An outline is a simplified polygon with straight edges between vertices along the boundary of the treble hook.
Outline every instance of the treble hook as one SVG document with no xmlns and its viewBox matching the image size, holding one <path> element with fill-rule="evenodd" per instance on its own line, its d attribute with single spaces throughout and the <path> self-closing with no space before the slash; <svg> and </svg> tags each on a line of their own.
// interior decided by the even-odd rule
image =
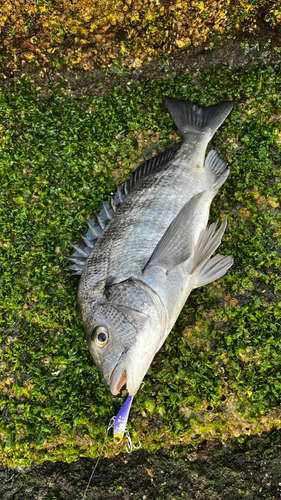
<svg viewBox="0 0 281 500">
<path fill-rule="evenodd" d="M 139 440 L 137 445 L 134 445 L 130 436 L 128 429 L 126 429 L 125 434 L 125 436 L 128 442 L 127 443 L 125 447 L 127 453 L 131 453 L 134 450 L 140 449 L 141 448 L 141 444 L 140 440 Z"/>
</svg>

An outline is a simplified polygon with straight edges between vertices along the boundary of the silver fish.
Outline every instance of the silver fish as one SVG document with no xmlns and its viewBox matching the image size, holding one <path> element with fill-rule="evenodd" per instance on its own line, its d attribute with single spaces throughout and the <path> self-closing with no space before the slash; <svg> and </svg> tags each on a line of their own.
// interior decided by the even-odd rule
<svg viewBox="0 0 281 500">
<path fill-rule="evenodd" d="M 233 102 L 225 102 L 204 108 L 187 101 L 180 101 L 166 97 L 165 102 L 183 139 L 178 151 L 170 149 L 142 164 L 117 192 L 110 202 L 105 202 L 97 220 L 88 221 L 89 230 L 81 243 L 72 245 L 76 251 L 70 259 L 75 264 L 70 267 L 81 275 L 78 298 L 90 352 L 114 395 L 126 384 L 130 396 L 135 395 L 156 353 L 164 342 L 176 321 L 192 289 L 205 285 L 223 276 L 233 263 L 233 257 L 219 255 L 211 256 L 220 244 L 226 225 L 225 220 L 216 232 L 216 222 L 206 229 L 212 200 L 229 175 L 226 163 L 212 150 L 205 159 L 206 148 L 215 132 L 233 108 Z"/>
</svg>

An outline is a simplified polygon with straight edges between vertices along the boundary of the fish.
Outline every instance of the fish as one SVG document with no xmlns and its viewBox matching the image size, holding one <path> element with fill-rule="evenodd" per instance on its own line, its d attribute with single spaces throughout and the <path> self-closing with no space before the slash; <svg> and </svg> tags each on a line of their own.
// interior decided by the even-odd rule
<svg viewBox="0 0 281 500">
<path fill-rule="evenodd" d="M 205 156 L 208 143 L 233 108 L 233 101 L 227 101 L 205 107 L 200 106 L 188 101 L 165 97 L 165 102 L 182 138 L 179 148 L 170 148 L 140 165 L 108 201 L 103 202 L 103 208 L 96 218 L 87 221 L 88 230 L 80 243 L 71 244 L 76 252 L 69 258 L 73 264 L 69 267 L 80 277 L 78 300 L 89 350 L 113 395 L 117 395 L 125 384 L 130 397 L 136 394 L 153 359 L 172 329 L 191 291 L 218 279 L 224 275 L 234 262 L 233 257 L 219 254 L 212 256 L 219 246 L 227 224 L 225 219 L 219 227 L 216 222 L 207 227 L 211 202 L 230 173 L 225 163 L 213 149 Z"/>
</svg>

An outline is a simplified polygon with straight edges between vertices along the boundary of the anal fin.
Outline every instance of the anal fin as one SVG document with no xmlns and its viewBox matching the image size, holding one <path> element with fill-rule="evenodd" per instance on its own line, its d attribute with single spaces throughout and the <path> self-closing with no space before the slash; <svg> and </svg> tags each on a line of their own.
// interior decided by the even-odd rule
<svg viewBox="0 0 281 500">
<path fill-rule="evenodd" d="M 226 180 L 230 172 L 227 168 L 227 163 L 220 159 L 216 151 L 212 150 L 211 150 L 208 155 L 205 161 L 205 168 L 210 169 L 214 174 L 216 178 L 215 183 L 213 187 L 217 192 L 219 189 L 223 184 Z"/>
</svg>

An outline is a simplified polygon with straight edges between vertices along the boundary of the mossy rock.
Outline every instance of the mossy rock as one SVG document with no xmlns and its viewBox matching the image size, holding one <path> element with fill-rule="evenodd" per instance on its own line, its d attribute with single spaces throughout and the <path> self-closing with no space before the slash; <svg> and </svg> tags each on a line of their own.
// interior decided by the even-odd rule
<svg viewBox="0 0 281 500">
<path fill-rule="evenodd" d="M 220 252 L 234 257 L 235 264 L 224 277 L 217 282 L 193 291 L 166 343 L 155 358 L 145 380 L 145 385 L 134 398 L 129 425 L 133 442 L 140 438 L 143 448 L 152 451 L 177 444 L 197 444 L 205 439 L 238 437 L 280 426 L 280 314 L 280 238 L 281 232 L 280 201 L 281 123 L 280 66 L 262 67 L 253 71 L 234 72 L 225 67 L 198 72 L 195 84 L 189 75 L 154 80 L 145 79 L 135 87 L 130 85 L 115 87 L 105 96 L 87 95 L 72 98 L 66 81 L 43 90 L 27 77 L 2 87 L 0 94 L 1 256 L 0 288 L 1 292 L 1 388 L 0 455 L 2 463 L 22 465 L 49 460 L 72 461 L 82 456 L 93 457 L 99 455 L 108 423 L 123 404 L 125 394 L 113 398 L 89 355 L 77 306 L 77 281 L 71 275 L 64 257 L 72 252 L 69 243 L 78 239 L 77 231 L 86 232 L 85 218 L 91 217 L 122 181 L 146 158 L 178 141 L 175 127 L 164 105 L 163 96 L 185 98 L 204 106 L 228 99 L 235 100 L 235 109 L 209 144 L 229 163 L 231 174 L 212 204 L 210 222 L 227 217 L 228 225 Z M 108 439 L 107 456 L 119 453 L 121 449 Z"/>
<path fill-rule="evenodd" d="M 156 57 L 166 60 L 173 51 L 203 46 L 212 51 L 217 41 L 232 36 L 245 26 L 251 33 L 258 31 L 261 19 L 271 28 L 280 25 L 281 13 L 281 2 L 268 0 L 221 0 L 215 4 L 212 0 L 194 0 L 190 2 L 179 0 L 167 1 L 141 0 L 70 0 L 22 0 L 18 1 L 4 0 L 1 5 L 0 18 L 0 72 L 7 76 L 18 74 L 32 66 L 44 75 L 52 69 L 59 70 L 72 67 L 86 72 L 94 67 L 106 67 L 116 71 L 125 66 L 131 69 L 140 68 L 144 62 L 151 61 Z"/>
</svg>

